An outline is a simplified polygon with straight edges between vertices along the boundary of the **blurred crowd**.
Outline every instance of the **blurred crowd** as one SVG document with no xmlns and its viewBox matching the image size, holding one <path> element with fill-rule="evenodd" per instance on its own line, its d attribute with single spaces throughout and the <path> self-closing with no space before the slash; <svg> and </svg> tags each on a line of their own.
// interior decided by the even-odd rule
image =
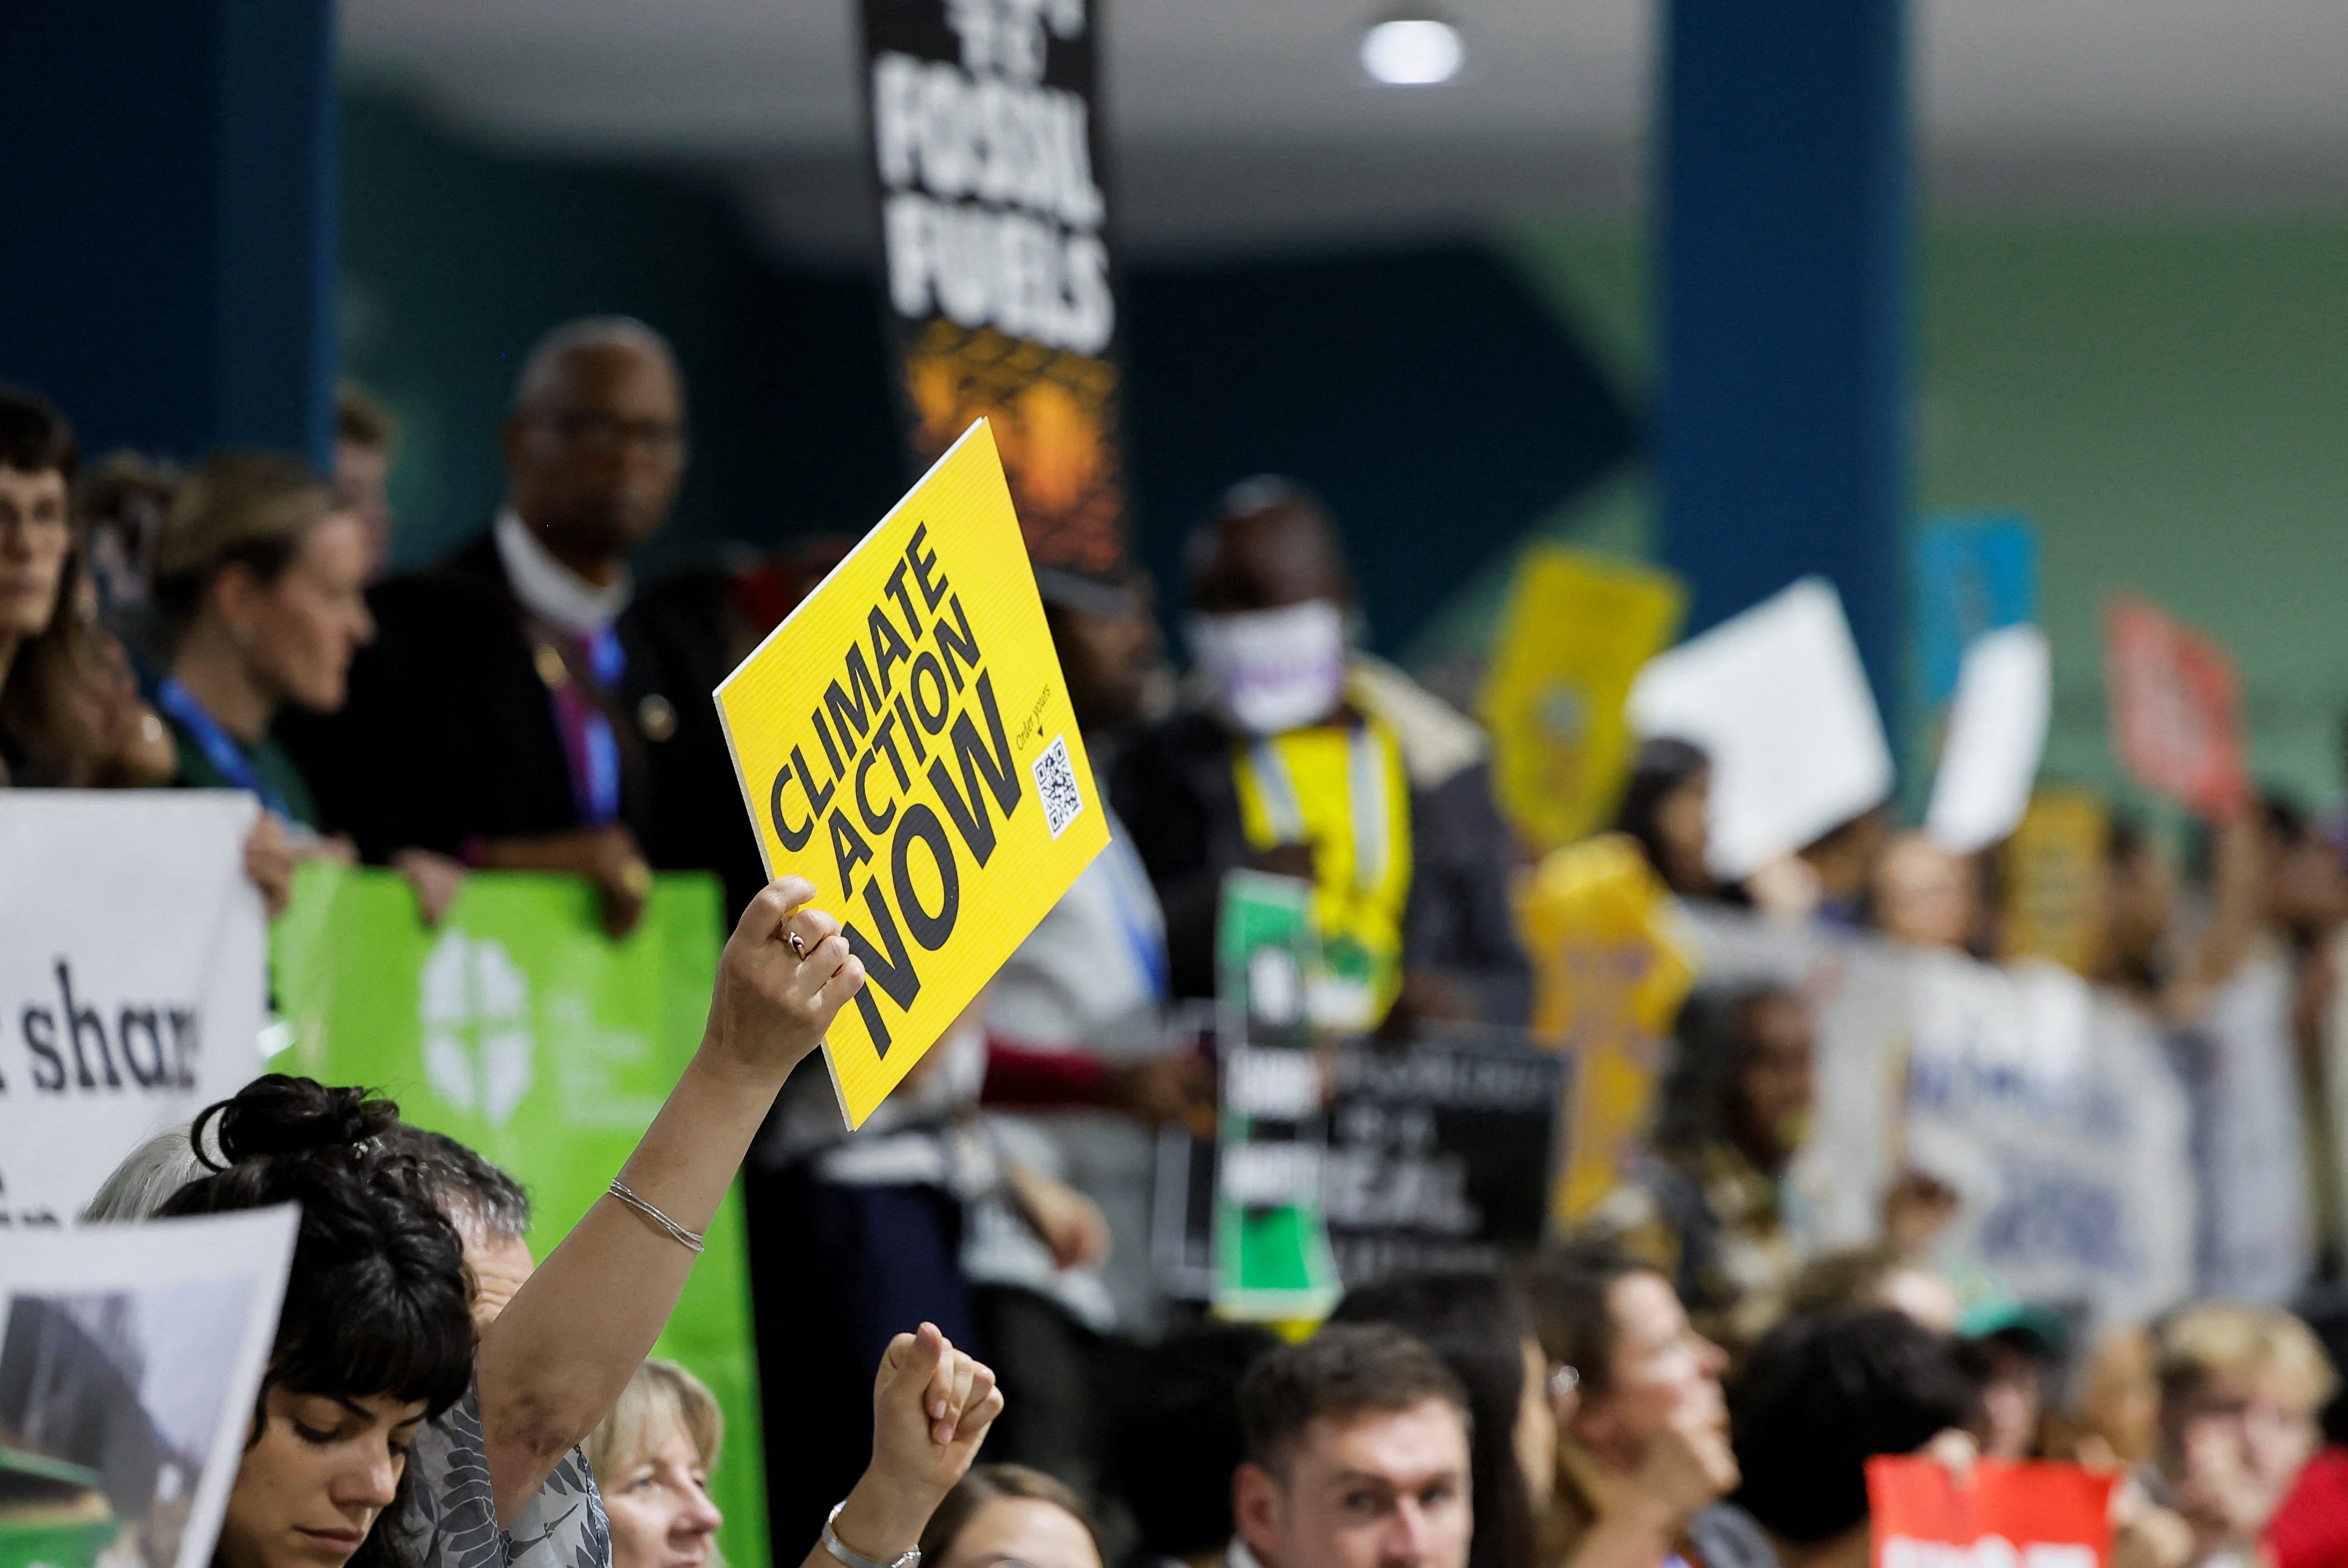
<svg viewBox="0 0 2348 1568">
<path fill-rule="evenodd" d="M 984 1465 L 948 1493 L 920 1537 L 932 1563 L 1096 1568 L 1107 1559 L 1251 1568 L 1503 1568 L 1858 1563 L 1868 1557 L 1868 1458 L 2062 1459 L 2115 1472 L 2122 1560 L 2165 1566 L 2348 1562 L 2348 1423 L 2328 1352 L 2348 1345 L 2348 1205 L 2339 1201 L 2330 1068 L 2348 866 L 2335 825 L 2278 795 L 2196 833 L 2183 856 L 2124 815 L 2104 830 L 2083 981 L 2136 1019 L 2195 1109 L 2201 1246 L 2192 1286 L 2135 1321 L 1955 1278 L 1938 1250 L 1962 1196 L 1931 1169 L 1899 1163 L 1872 1194 L 1872 1235 L 1822 1245 L 1801 1221 L 1796 1170 L 1816 1132 L 1818 991 L 1801 979 L 1699 974 L 1663 1030 L 1652 1108 L 1607 1192 L 1558 1220 L 1550 1244 L 1498 1269 L 1357 1281 L 1317 1332 L 1217 1323 L 1168 1287 L 1151 1246 L 1160 1142 L 1213 1133 L 1216 1071 L 1184 1002 L 1214 996 L 1216 914 L 1229 872 L 1249 868 L 1307 880 L 1326 956 L 1313 1021 L 1399 1042 L 1435 1021 L 1532 1029 L 1544 1012 L 1519 891 L 1601 855 L 1689 917 L 1873 938 L 1993 966 L 2011 958 L 2000 855 L 1952 856 L 1879 807 L 1737 885 L 1715 879 L 1706 841 L 1711 761 L 1684 741 L 1644 743 L 1610 835 L 1536 863 L 1495 805 L 1486 733 L 1453 704 L 1365 651 L 1338 524 L 1303 487 L 1263 476 L 1237 483 L 1191 537 L 1181 594 L 1192 668 L 1168 665 L 1151 582 L 1037 569 L 1036 582 L 1112 825 L 1112 842 L 861 1133 L 847 1136 L 820 1069 L 792 1073 L 744 1147 L 769 1493 L 777 1542 L 812 1540 L 876 1451 L 872 1371 L 912 1323 L 986 1358 L 1004 1396 Z M 615 939 L 641 919 L 655 870 L 715 872 L 739 910 L 767 884 L 709 692 L 846 554 L 845 538 L 695 560 L 639 583 L 630 563 L 666 522 L 691 454 L 685 384 L 666 343 L 640 322 L 597 317 L 558 327 L 527 356 L 502 432 L 506 502 L 445 560 L 393 574 L 395 422 L 362 392 L 342 395 L 333 474 L 268 453 L 221 453 L 187 470 L 123 454 L 85 466 L 65 415 L 29 393 L 0 392 L 0 777 L 15 787 L 247 789 L 267 806 L 245 862 L 275 913 L 305 856 L 396 869 L 437 924 L 475 870 L 532 869 L 585 877 Z M 649 1361 L 581 1430 L 621 1568 L 705 1562 L 717 1519 L 705 1490 L 722 1422 L 690 1370 Z M 526 1200 L 510 1178 L 444 1140 L 415 1152 L 461 1235 L 483 1323 L 530 1273 Z M 2253 1278 L 2228 1260 L 2232 1173 L 2249 1166 L 2303 1214 L 2292 1248 Z M 2247 1074 L 2275 1086 L 2289 1136 L 2234 1149 L 2209 1103 Z M 2209 1020 L 2249 989 L 2270 1001 L 2213 1047 Z"/>
</svg>

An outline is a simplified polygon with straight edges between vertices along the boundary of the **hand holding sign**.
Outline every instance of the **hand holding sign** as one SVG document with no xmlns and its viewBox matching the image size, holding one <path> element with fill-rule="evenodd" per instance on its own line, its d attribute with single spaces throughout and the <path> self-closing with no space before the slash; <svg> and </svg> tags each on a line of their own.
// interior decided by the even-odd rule
<svg viewBox="0 0 2348 1568">
<path fill-rule="evenodd" d="M 811 882 L 840 922 L 839 937 L 869 979 L 826 1036 L 827 1057 L 848 1123 L 858 1126 L 932 1045 L 1103 845 L 1107 831 L 992 436 L 980 421 L 714 693 L 769 876 Z"/>
<path fill-rule="evenodd" d="M 782 876 L 762 890 L 746 909 L 722 955 L 703 1049 L 741 1066 L 762 1083 L 779 1082 L 811 1051 L 819 1047 L 837 1013 L 864 985 L 865 968 L 849 948 L 837 918 L 809 904 L 816 889 L 802 876 Z"/>
</svg>

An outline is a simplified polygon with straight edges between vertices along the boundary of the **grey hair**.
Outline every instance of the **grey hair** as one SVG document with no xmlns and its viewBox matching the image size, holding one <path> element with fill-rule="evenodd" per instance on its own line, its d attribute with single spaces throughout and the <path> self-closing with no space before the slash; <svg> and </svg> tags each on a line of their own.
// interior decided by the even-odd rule
<svg viewBox="0 0 2348 1568">
<path fill-rule="evenodd" d="M 524 1188 L 506 1171 L 452 1137 L 397 1122 L 381 1135 L 388 1149 L 414 1163 L 439 1211 L 463 1232 L 469 1223 L 493 1240 L 525 1240 L 531 1223 L 531 1204 Z"/>
<path fill-rule="evenodd" d="M 152 1217 L 168 1199 L 189 1183 L 210 1173 L 191 1143 L 189 1128 L 181 1125 L 159 1133 L 139 1146 L 108 1175 L 80 1216 L 85 1223 L 116 1223 L 142 1221 Z"/>
<path fill-rule="evenodd" d="M 561 362 L 576 350 L 592 347 L 622 347 L 647 354 L 665 364 L 682 387 L 683 378 L 677 357 L 667 337 L 638 318 L 611 314 L 578 318 L 558 324 L 540 337 L 528 353 L 515 384 L 514 406 L 518 409 L 529 406 L 544 394 Z"/>
<path fill-rule="evenodd" d="M 383 1134 L 383 1143 L 415 1163 L 438 1208 L 461 1229 L 469 1222 L 495 1239 L 526 1239 L 532 1215 L 528 1193 L 508 1173 L 451 1138 L 396 1122 Z M 213 1172 L 199 1159 L 186 1125 L 167 1130 L 144 1143 L 110 1173 L 80 1216 L 84 1223 L 123 1223 L 149 1220 L 183 1186 Z M 211 1153 L 218 1160 L 217 1121 L 211 1124 Z"/>
</svg>

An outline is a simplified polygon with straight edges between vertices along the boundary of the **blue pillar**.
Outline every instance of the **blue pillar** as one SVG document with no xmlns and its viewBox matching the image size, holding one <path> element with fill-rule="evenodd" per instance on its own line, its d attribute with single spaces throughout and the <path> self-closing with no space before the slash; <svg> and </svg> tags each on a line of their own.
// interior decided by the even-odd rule
<svg viewBox="0 0 2348 1568">
<path fill-rule="evenodd" d="M 1827 575 L 1838 588 L 1890 734 L 1900 735 L 1900 561 L 1906 508 L 1910 184 L 1904 0 L 1670 0 L 1660 128 L 1663 373 L 1654 431 L 1667 560 L 1692 586 L 1691 630 L 1702 630 L 1808 573 Z"/>
<path fill-rule="evenodd" d="M 77 0 L 13 7 L 0 59 L 0 157 L 5 157 L 9 241 L 0 248 L 0 378 L 44 392 L 64 409 L 93 452 L 125 445 L 191 457 L 220 445 L 257 446 L 300 453 L 323 465 L 331 454 L 337 158 L 333 0 Z"/>
</svg>

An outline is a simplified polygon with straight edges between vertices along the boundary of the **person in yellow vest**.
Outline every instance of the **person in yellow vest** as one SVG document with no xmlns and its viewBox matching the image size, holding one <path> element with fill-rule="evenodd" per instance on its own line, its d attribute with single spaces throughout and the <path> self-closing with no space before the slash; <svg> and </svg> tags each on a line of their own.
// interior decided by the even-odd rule
<svg viewBox="0 0 2348 1568">
<path fill-rule="evenodd" d="M 1331 518 L 1312 494 L 1288 480 L 1261 477 L 1236 486 L 1192 538 L 1189 638 L 1195 664 L 1189 701 L 1121 755 L 1110 791 L 1164 906 L 1172 991 L 1178 996 L 1212 996 L 1215 918 L 1225 875 L 1241 866 L 1311 880 L 1325 960 L 1309 998 L 1313 1021 L 1334 1029 L 1367 1030 L 1421 1017 L 1523 1022 L 1530 983 L 1508 904 L 1515 851 L 1494 802 L 1481 730 L 1400 672 L 1351 647 L 1355 596 Z"/>
</svg>

